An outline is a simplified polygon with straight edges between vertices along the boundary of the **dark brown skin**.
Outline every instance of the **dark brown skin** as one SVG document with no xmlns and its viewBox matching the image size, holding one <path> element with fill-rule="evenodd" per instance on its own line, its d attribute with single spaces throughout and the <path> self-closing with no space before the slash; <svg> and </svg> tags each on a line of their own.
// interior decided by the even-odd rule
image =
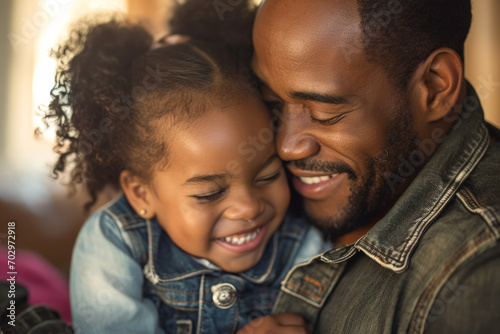
<svg viewBox="0 0 500 334">
<path fill-rule="evenodd" d="M 254 27 L 254 38 L 255 53 L 251 66 L 263 83 L 264 99 L 280 111 L 281 127 L 277 134 L 277 151 L 294 177 L 294 184 L 304 198 L 305 211 L 322 227 L 328 231 L 333 225 L 337 230 L 352 219 L 353 201 L 368 209 L 368 213 L 361 224 L 348 231 L 333 236 L 337 243 L 350 244 L 362 237 L 377 221 L 385 215 L 415 176 L 419 169 L 391 192 L 377 197 L 386 188 L 385 177 L 399 167 L 397 157 L 409 155 L 408 147 L 417 140 L 431 139 L 434 131 L 441 131 L 443 138 L 454 123 L 444 120 L 466 96 L 462 61 L 455 51 L 445 48 L 437 49 L 414 72 L 404 93 L 390 82 L 383 67 L 368 60 L 362 47 L 362 34 L 356 0 L 290 0 L 286 1 L 266 0 L 259 10 Z M 320 177 L 335 173 L 296 167 L 294 162 L 304 160 L 313 163 L 330 163 L 347 165 L 355 177 L 349 177 L 349 173 L 341 172 L 324 185 L 304 191 L 304 184 L 298 177 Z M 310 96 L 336 97 L 327 103 L 316 100 Z M 398 115 L 402 114 L 409 115 L 406 129 Z M 364 201 L 360 200 L 357 189 L 364 189 L 366 193 Z M 336 116 L 340 116 L 337 121 L 319 123 Z M 390 153 L 388 161 L 381 159 L 386 151 Z"/>
</svg>

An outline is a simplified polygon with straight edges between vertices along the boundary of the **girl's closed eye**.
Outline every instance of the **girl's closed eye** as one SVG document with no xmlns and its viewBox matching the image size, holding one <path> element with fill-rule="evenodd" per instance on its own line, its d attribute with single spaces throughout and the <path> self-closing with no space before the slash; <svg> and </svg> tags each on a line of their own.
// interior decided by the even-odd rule
<svg viewBox="0 0 500 334">
<path fill-rule="evenodd" d="M 282 171 L 281 167 L 278 171 L 272 174 L 261 178 L 256 181 L 259 184 L 267 184 L 272 182 L 276 180 L 281 176 Z"/>
<path fill-rule="evenodd" d="M 225 194 L 226 190 L 227 189 L 223 188 L 206 194 L 194 195 L 190 196 L 194 198 L 199 202 L 202 203 L 210 203 L 214 202 L 219 199 Z"/>
</svg>

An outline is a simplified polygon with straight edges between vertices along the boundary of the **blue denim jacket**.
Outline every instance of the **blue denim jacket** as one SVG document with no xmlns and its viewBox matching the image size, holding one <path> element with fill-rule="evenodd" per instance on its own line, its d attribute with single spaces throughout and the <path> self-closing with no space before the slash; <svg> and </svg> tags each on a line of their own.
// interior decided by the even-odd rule
<svg viewBox="0 0 500 334">
<path fill-rule="evenodd" d="M 73 255 L 70 282 L 72 312 L 75 330 L 80 333 L 226 333 L 234 333 L 254 318 L 269 314 L 280 289 L 280 283 L 293 266 L 329 248 L 323 241 L 319 232 L 298 219 L 287 218 L 267 245 L 263 257 L 257 265 L 246 272 L 235 274 L 224 272 L 206 260 L 195 258 L 185 253 L 175 245 L 155 220 L 144 220 L 133 211 L 125 197 L 121 196 L 118 200 L 93 215 L 86 223 L 78 236 Z"/>
<path fill-rule="evenodd" d="M 478 97 L 472 87 L 468 85 L 468 95 L 460 118 L 454 121 L 454 127 L 441 144 L 439 135 L 434 145 L 440 145 L 412 183 L 386 216 L 382 219 L 364 236 L 352 245 L 336 247 L 294 269 L 284 283 L 273 312 L 291 312 L 301 314 L 307 318 L 311 329 L 320 334 L 337 333 L 500 333 L 500 131 L 485 123 Z"/>
</svg>

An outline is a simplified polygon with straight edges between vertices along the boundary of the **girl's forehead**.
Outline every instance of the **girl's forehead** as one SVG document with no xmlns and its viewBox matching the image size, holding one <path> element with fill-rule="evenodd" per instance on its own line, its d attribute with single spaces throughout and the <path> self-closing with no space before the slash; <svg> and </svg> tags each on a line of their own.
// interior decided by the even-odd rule
<svg viewBox="0 0 500 334">
<path fill-rule="evenodd" d="M 271 124 L 271 119 L 268 111 L 262 102 L 257 100 L 248 99 L 237 104 L 229 105 L 221 109 L 210 109 L 200 117 L 182 122 L 171 129 L 170 142 L 166 144 L 169 148 L 169 166 L 174 169 L 178 168 L 186 172 L 190 169 L 199 169 L 199 166 L 210 166 L 219 170 L 223 166 L 237 162 L 240 165 L 249 163 L 253 160 L 259 160 L 261 154 L 263 159 L 274 152 L 274 135 Z"/>
</svg>

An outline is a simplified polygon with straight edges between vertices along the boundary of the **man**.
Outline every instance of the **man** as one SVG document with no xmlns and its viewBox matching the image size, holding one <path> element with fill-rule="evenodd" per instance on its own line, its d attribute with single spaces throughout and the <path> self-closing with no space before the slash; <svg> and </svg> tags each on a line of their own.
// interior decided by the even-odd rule
<svg viewBox="0 0 500 334">
<path fill-rule="evenodd" d="M 305 211 L 336 245 L 333 249 L 292 271 L 282 287 L 274 312 L 301 314 L 315 333 L 496 333 L 500 316 L 500 132 L 486 123 L 475 90 L 464 80 L 463 45 L 471 23 L 470 0 L 265 0 L 256 17 L 253 37 L 255 49 L 252 67 L 261 81 L 264 98 L 278 117 L 277 138 L 278 150 L 292 176 L 295 188 L 303 198 Z M 301 326 L 294 320 L 278 320 L 277 325 Z"/>
</svg>

